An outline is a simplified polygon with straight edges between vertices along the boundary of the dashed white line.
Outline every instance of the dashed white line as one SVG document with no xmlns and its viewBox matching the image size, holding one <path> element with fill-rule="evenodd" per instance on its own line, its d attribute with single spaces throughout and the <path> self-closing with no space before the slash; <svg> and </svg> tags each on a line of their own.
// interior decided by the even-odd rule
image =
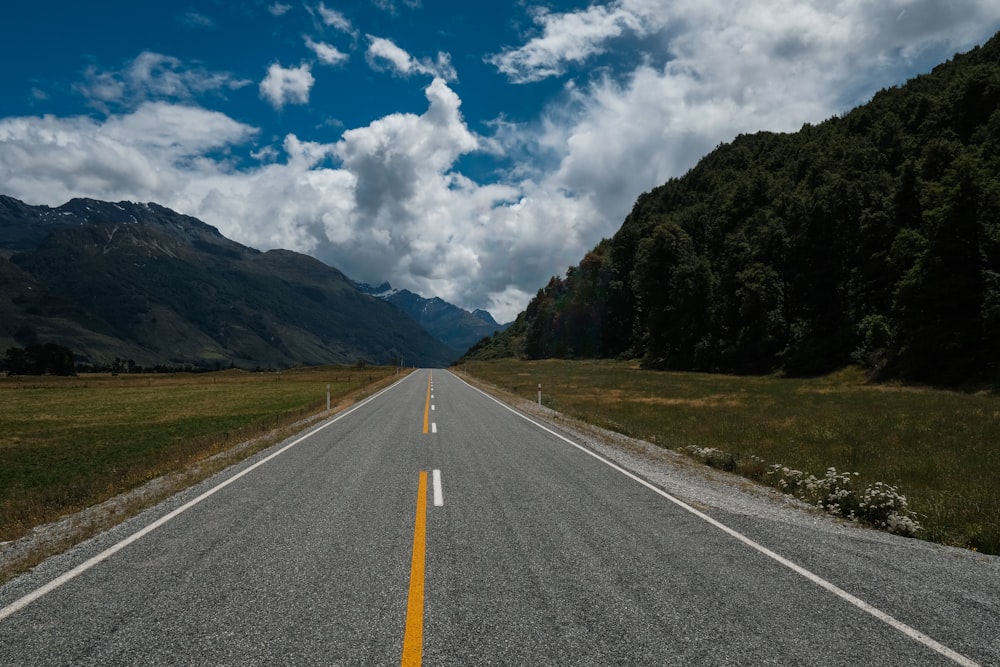
<svg viewBox="0 0 1000 667">
<path fill-rule="evenodd" d="M 431 426 L 431 430 L 432 434 L 436 434 L 437 432 L 437 428 L 436 423 L 432 423 Z"/>
<path fill-rule="evenodd" d="M 443 494 L 441 480 L 441 471 L 436 469 L 432 471 L 433 493 L 433 505 L 438 507 L 443 506 Z"/>
</svg>

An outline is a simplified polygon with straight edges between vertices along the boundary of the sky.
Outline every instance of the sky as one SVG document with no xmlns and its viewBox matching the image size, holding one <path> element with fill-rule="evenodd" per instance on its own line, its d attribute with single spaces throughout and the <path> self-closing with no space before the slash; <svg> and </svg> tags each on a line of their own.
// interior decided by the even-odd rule
<svg viewBox="0 0 1000 667">
<path fill-rule="evenodd" d="M 16 0 L 5 7 L 0 42 L 0 192 L 34 205 L 58 206 L 74 197 L 159 203 L 212 224 L 229 238 L 262 250 L 284 248 L 310 254 L 359 281 L 405 288 L 510 321 L 552 276 L 562 274 L 603 238 L 614 235 L 640 194 L 684 173 L 715 147 L 745 132 L 795 130 L 854 108 L 882 88 L 897 85 L 990 38 L 1000 27 L 1000 3 L 992 0 L 622 0 L 607 2 L 462 0 L 248 0 L 52 2 Z"/>
</svg>

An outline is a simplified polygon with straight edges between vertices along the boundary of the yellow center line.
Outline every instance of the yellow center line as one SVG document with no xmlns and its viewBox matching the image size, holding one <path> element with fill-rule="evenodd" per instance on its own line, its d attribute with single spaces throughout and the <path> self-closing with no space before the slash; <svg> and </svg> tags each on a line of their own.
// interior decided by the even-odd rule
<svg viewBox="0 0 1000 667">
<path fill-rule="evenodd" d="M 425 409 L 423 423 L 423 433 L 426 434 L 429 432 L 429 418 L 431 394 L 432 373 L 429 373 L 426 395 Z"/>
<path fill-rule="evenodd" d="M 422 659 L 422 632 L 424 597 L 424 579 L 427 491 L 427 471 L 421 471 L 419 479 L 415 525 L 414 532 L 406 622 L 401 663 L 402 667 L 420 667 Z"/>
</svg>

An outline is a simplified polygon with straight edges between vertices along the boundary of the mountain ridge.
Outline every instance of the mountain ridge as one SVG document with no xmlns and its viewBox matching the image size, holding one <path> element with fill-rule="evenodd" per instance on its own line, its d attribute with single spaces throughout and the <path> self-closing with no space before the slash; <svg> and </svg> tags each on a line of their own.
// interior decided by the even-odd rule
<svg viewBox="0 0 1000 667">
<path fill-rule="evenodd" d="M 306 255 L 284 250 L 259 251 L 228 239 L 213 226 L 156 204 L 75 199 L 59 207 L 32 206 L 3 195 L 0 199 L 0 345 L 21 345 L 36 341 L 53 342 L 70 347 L 85 364 L 106 365 L 116 358 L 130 358 L 142 365 L 190 365 L 196 367 L 285 367 L 303 364 L 371 362 L 442 366 L 457 355 L 391 306 L 359 292 L 342 272 Z"/>
<path fill-rule="evenodd" d="M 471 312 L 463 309 L 438 297 L 424 297 L 409 290 L 394 288 L 385 280 L 381 285 L 374 286 L 364 283 L 355 283 L 361 291 L 381 299 L 399 308 L 439 340 L 460 355 L 481 339 L 503 330 L 510 326 L 498 324 L 488 311 L 477 309 Z"/>
</svg>

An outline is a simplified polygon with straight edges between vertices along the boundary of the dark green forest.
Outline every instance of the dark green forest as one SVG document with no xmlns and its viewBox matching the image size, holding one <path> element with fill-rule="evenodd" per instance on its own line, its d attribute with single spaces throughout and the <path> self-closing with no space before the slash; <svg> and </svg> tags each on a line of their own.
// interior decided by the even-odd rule
<svg viewBox="0 0 1000 667">
<path fill-rule="evenodd" d="M 0 372 L 6 372 L 15 375 L 57 375 L 66 376 L 75 374 L 74 353 L 69 348 L 53 343 L 34 343 L 25 348 L 13 347 L 7 349 L 4 357 L 0 359 Z"/>
<path fill-rule="evenodd" d="M 946 385 L 1000 379 L 1000 36 L 898 87 L 880 91 L 865 106 L 794 133 L 742 135 L 712 152 L 688 173 L 640 196 L 617 234 L 599 244 L 563 277 L 552 277 L 507 332 L 479 342 L 466 354 L 474 359 L 513 355 L 531 358 L 639 357 L 650 368 L 741 373 L 819 374 L 850 364 L 862 364 L 877 378 L 894 377 Z"/>
</svg>

